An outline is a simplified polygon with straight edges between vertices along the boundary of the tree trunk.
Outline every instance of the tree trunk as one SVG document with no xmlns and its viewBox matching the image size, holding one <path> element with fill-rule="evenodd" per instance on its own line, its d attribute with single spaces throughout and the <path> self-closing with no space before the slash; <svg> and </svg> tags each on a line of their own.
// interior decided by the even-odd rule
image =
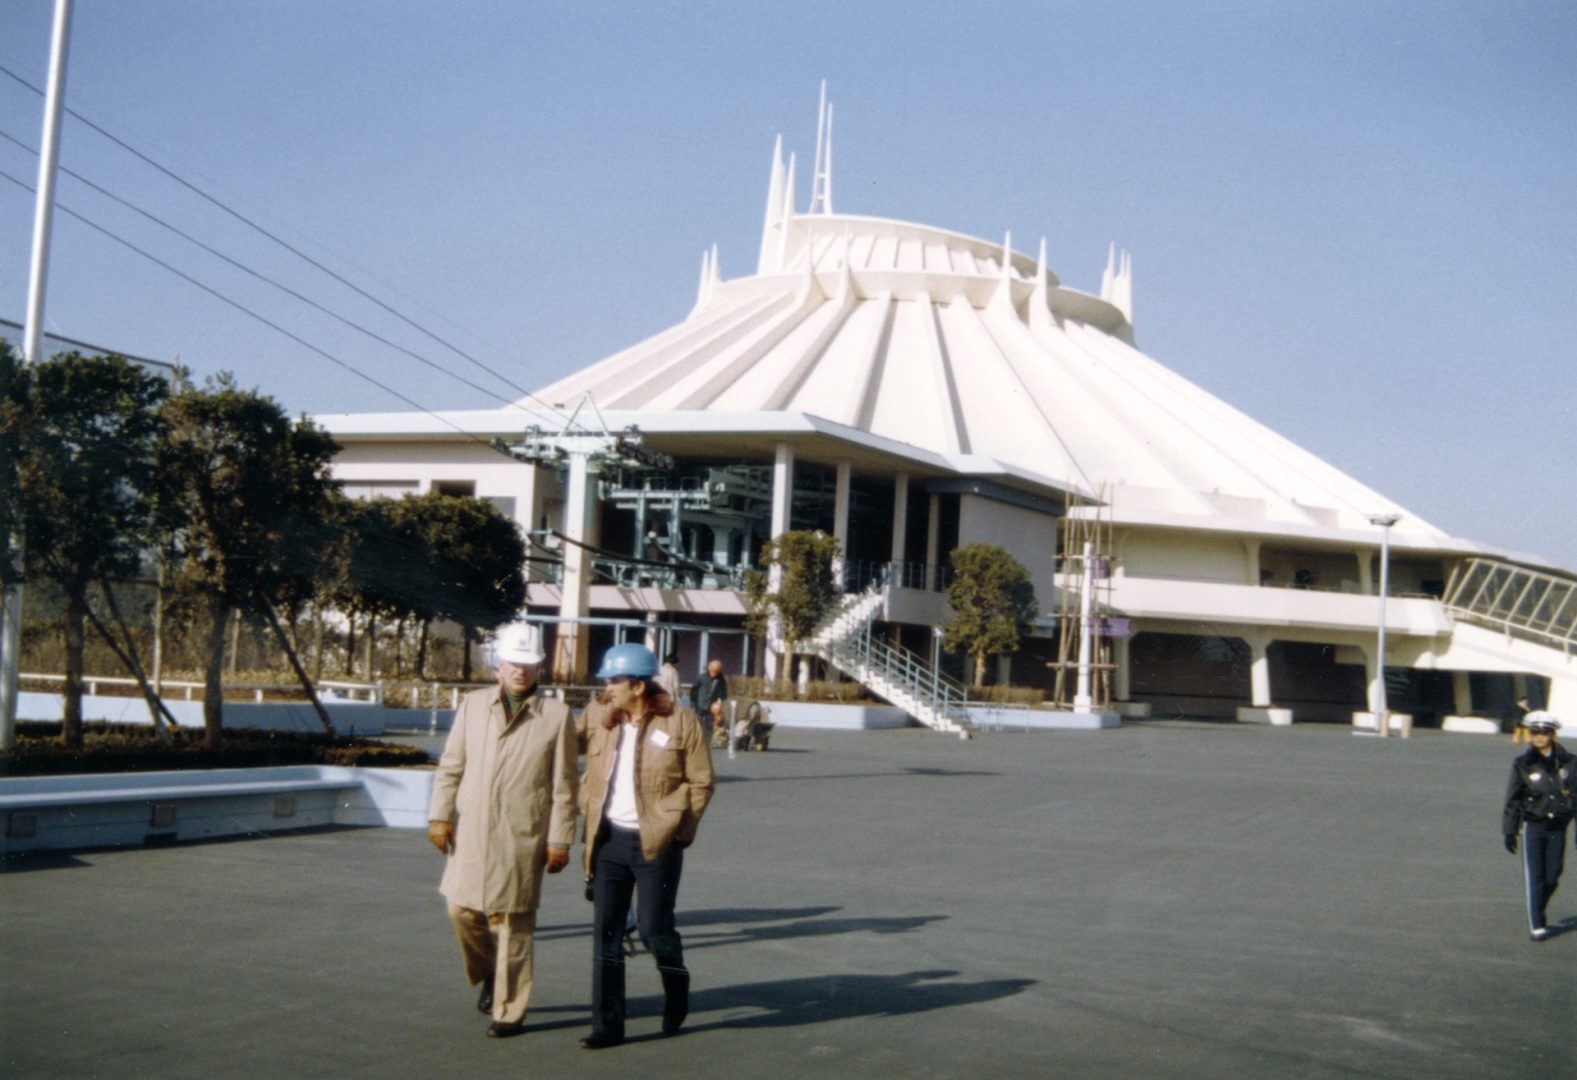
<svg viewBox="0 0 1577 1080">
<path fill-rule="evenodd" d="M 416 667 L 416 678 L 423 680 L 427 679 L 426 666 L 428 654 L 430 625 L 432 620 L 423 619 L 420 626 Z"/>
<path fill-rule="evenodd" d="M 100 585 L 115 623 L 120 632 L 124 647 L 94 613 L 91 606 L 84 608 L 95 629 L 134 677 L 148 707 L 158 740 L 167 745 L 172 741 L 171 731 L 178 723 L 147 678 L 136 655 L 135 646 L 125 620 L 122 615 L 107 577 L 100 576 Z"/>
<path fill-rule="evenodd" d="M 296 651 L 281 625 L 273 605 L 264 597 L 262 603 L 268 621 L 293 670 L 306 693 L 328 736 L 333 739 L 337 734 L 332 721 L 318 697 L 315 687 L 302 666 Z"/>
<path fill-rule="evenodd" d="M 63 692 L 62 743 L 68 747 L 78 749 L 83 747 L 82 710 L 85 607 L 80 596 L 67 596 L 63 620 L 63 627 L 65 651 L 65 679 Z"/>
<path fill-rule="evenodd" d="M 344 672 L 347 678 L 352 678 L 356 675 L 355 650 L 357 637 L 356 632 L 356 612 L 352 610 L 346 613 L 346 648 Z"/>
<path fill-rule="evenodd" d="M 472 681 L 472 662 L 471 653 L 472 631 L 469 626 L 463 626 L 462 631 L 462 682 L 468 682 Z"/>
<path fill-rule="evenodd" d="M 376 616 L 369 614 L 364 636 L 363 646 L 365 653 L 365 679 L 369 682 L 374 681 L 374 668 L 376 633 Z"/>
<path fill-rule="evenodd" d="M 397 679 L 403 675 L 403 655 L 404 635 L 406 623 L 406 619 L 403 615 L 396 623 L 395 636 L 394 674 Z"/>
<path fill-rule="evenodd" d="M 984 687 L 987 655 L 983 652 L 977 654 L 974 658 L 974 666 L 972 682 L 972 686 L 978 689 Z"/>
<path fill-rule="evenodd" d="M 324 662 L 325 622 L 321 605 L 314 605 L 314 672 L 313 677 L 315 681 L 321 681 L 323 673 Z"/>
<path fill-rule="evenodd" d="M 222 598 L 216 595 L 209 598 L 210 623 L 205 661 L 203 707 L 205 733 L 204 742 L 205 748 L 216 751 L 219 747 L 222 724 L 222 676 L 224 665 L 226 636 L 233 610 Z"/>
<path fill-rule="evenodd" d="M 230 638 L 228 669 L 230 675 L 234 676 L 238 670 L 241 635 L 241 620 L 239 611 L 230 609 L 228 613 Z"/>
</svg>

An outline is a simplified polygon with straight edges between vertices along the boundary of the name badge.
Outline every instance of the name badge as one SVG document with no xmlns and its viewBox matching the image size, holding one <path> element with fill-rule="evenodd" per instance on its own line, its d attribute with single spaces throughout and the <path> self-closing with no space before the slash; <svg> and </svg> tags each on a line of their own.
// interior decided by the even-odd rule
<svg viewBox="0 0 1577 1080">
<path fill-rule="evenodd" d="M 653 730 L 649 736 L 649 741 L 655 746 L 659 748 L 666 748 L 670 741 L 670 736 L 665 731 L 659 730 Z"/>
</svg>

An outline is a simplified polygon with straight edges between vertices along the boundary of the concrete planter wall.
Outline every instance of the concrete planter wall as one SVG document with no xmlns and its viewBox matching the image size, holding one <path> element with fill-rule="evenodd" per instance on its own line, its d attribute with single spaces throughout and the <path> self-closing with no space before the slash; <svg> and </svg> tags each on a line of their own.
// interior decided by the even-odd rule
<svg viewBox="0 0 1577 1080">
<path fill-rule="evenodd" d="M 325 700 L 323 704 L 339 734 L 377 736 L 390 729 L 427 728 L 432 721 L 432 710 L 387 708 L 372 703 Z M 225 728 L 315 733 L 323 730 L 315 710 L 306 702 L 246 702 L 226 701 L 223 710 Z M 131 724 L 151 724 L 148 706 L 142 698 L 84 694 L 82 701 L 83 720 Z M 26 691 L 18 696 L 18 719 L 59 722 L 63 713 L 62 695 Z M 202 728 L 202 702 L 166 699 L 165 704 L 182 728 Z M 437 730 L 447 731 L 454 712 L 450 708 L 437 711 Z"/>
<path fill-rule="evenodd" d="M 917 726 L 915 721 L 903 710 L 895 706 L 870 704 L 851 704 L 766 700 L 762 703 L 769 708 L 774 724 L 784 727 L 836 730 L 863 730 L 886 729 Z"/>
<path fill-rule="evenodd" d="M 178 842 L 236 835 L 260 835 L 326 825 L 425 828 L 434 772 L 429 769 L 396 769 L 329 766 L 291 766 L 274 768 L 201 770 L 75 775 L 0 779 L 0 854 Z"/>
</svg>

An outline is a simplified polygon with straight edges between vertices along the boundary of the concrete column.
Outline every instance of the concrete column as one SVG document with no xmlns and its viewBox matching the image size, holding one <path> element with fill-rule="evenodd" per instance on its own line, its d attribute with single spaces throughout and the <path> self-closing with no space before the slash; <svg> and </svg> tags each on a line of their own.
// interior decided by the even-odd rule
<svg viewBox="0 0 1577 1080">
<path fill-rule="evenodd" d="M 1253 586 L 1261 585 L 1260 574 L 1260 541 L 1256 539 L 1245 539 L 1244 544 L 1246 559 L 1246 568 L 1248 583 Z"/>
<path fill-rule="evenodd" d="M 1469 716 L 1473 714 L 1470 673 L 1466 671 L 1452 671 L 1454 707 L 1455 714 L 1461 716 Z"/>
<path fill-rule="evenodd" d="M 894 480 L 894 484 L 891 559 L 895 569 L 894 584 L 903 584 L 901 569 L 905 556 L 907 541 L 906 531 L 907 523 L 909 484 L 909 474 L 899 474 Z"/>
<path fill-rule="evenodd" d="M 839 462 L 836 467 L 834 522 L 833 534 L 839 545 L 839 554 L 832 567 L 834 579 L 840 589 L 844 588 L 844 571 L 847 566 L 848 548 L 848 525 L 852 476 L 852 465 L 848 462 Z"/>
<path fill-rule="evenodd" d="M 1375 590 L 1372 568 L 1373 551 L 1365 549 L 1357 552 L 1358 575 L 1360 592 L 1365 595 L 1375 594 Z"/>
<path fill-rule="evenodd" d="M 1251 706 L 1258 708 L 1265 708 L 1271 706 L 1273 702 L 1268 657 L 1268 640 L 1260 635 L 1244 636 L 1251 649 Z"/>
<path fill-rule="evenodd" d="M 937 586 L 940 531 L 940 496 L 933 494 L 929 496 L 927 527 L 925 589 L 934 590 Z"/>
<path fill-rule="evenodd" d="M 1383 677 L 1384 668 L 1383 661 L 1376 664 L 1377 646 L 1374 642 L 1359 646 L 1364 658 L 1367 692 L 1368 712 L 1377 713 L 1380 699 L 1380 681 Z"/>
<path fill-rule="evenodd" d="M 663 653 L 657 611 L 648 611 L 645 616 L 646 627 L 644 635 L 644 645 L 660 658 Z"/>
<path fill-rule="evenodd" d="M 794 454 L 792 447 L 785 442 L 776 445 L 773 474 L 772 513 L 771 531 L 774 539 L 791 529 L 791 504 L 793 484 Z M 780 677 L 782 659 L 782 635 L 781 622 L 775 615 L 770 619 L 767 634 L 767 646 L 764 652 L 764 670 L 767 679 L 774 680 Z M 775 592 L 781 583 L 781 569 L 775 565 L 769 568 L 769 590 Z"/>
<path fill-rule="evenodd" d="M 563 577 L 560 614 L 566 620 L 584 618 L 589 610 L 590 566 L 589 552 L 581 545 L 590 541 L 596 508 L 592 490 L 597 471 L 586 452 L 573 452 L 568 455 L 569 475 L 566 495 L 564 532 L 571 542 L 563 544 Z M 566 621 L 558 627 L 552 671 L 557 682 L 584 683 L 588 668 L 589 628 L 583 623 Z"/>
</svg>

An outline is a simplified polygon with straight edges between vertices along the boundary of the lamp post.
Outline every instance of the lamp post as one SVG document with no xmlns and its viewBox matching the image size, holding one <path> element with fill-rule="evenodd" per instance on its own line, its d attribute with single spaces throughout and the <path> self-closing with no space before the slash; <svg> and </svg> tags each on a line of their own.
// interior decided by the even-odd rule
<svg viewBox="0 0 1577 1080">
<path fill-rule="evenodd" d="M 1369 515 L 1369 522 L 1382 528 L 1379 593 L 1376 695 L 1373 703 L 1376 717 L 1377 736 L 1384 738 L 1388 736 L 1388 708 L 1385 672 L 1386 638 L 1386 600 L 1388 592 L 1389 564 L 1389 529 L 1399 521 L 1399 515 L 1392 514 Z"/>
<path fill-rule="evenodd" d="M 939 679 L 940 645 L 943 635 L 942 627 L 933 627 L 932 674 L 932 703 L 933 711 L 940 712 L 939 693 Z"/>
</svg>

